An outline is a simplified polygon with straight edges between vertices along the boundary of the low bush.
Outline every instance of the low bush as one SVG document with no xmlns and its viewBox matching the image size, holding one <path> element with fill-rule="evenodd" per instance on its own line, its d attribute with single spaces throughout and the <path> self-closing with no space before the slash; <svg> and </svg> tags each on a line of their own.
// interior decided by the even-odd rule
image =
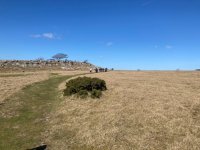
<svg viewBox="0 0 200 150">
<path fill-rule="evenodd" d="M 77 93 L 77 97 L 78 95 L 79 97 L 84 99 L 85 98 L 89 95 L 88 94 L 87 90 L 81 90 Z"/>
<path fill-rule="evenodd" d="M 93 98 L 100 98 L 102 95 L 102 91 L 94 89 L 93 91 L 92 89 L 91 96 Z"/>
<path fill-rule="evenodd" d="M 66 89 L 64 91 L 64 95 L 67 96 L 73 95 L 75 94 L 80 97 L 83 98 L 84 98 L 89 95 L 91 95 L 92 98 L 101 98 L 99 97 L 103 94 L 102 93 L 101 91 L 103 91 L 107 90 L 106 83 L 105 81 L 98 78 L 83 77 L 79 77 L 75 79 L 73 79 L 71 80 L 66 83 Z"/>
</svg>

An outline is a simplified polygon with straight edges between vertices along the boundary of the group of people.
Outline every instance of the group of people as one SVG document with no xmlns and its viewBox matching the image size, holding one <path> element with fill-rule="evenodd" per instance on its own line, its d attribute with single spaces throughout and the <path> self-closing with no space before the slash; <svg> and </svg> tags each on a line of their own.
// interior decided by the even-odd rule
<svg viewBox="0 0 200 150">
<path fill-rule="evenodd" d="M 96 73 L 101 72 L 107 72 L 108 70 L 108 68 L 94 68 L 94 70 Z M 90 73 L 92 73 L 93 69 L 91 67 L 90 69 Z"/>
</svg>

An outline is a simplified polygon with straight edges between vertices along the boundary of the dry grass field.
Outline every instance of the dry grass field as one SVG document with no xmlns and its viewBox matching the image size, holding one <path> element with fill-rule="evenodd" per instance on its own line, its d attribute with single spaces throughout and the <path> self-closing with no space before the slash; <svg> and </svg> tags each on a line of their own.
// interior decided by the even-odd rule
<svg viewBox="0 0 200 150">
<path fill-rule="evenodd" d="M 67 71 L 63 72 L 43 72 L 20 74 L 19 73 L 3 74 L 0 75 L 2 79 L 8 83 L 6 87 L 12 89 L 18 89 L 11 93 L 8 92 L 8 96 L 0 105 L 0 150 L 8 150 L 29 149 L 39 145 L 43 140 L 44 137 L 43 134 L 49 126 L 48 121 L 48 117 L 51 112 L 55 109 L 60 102 L 58 86 L 66 80 L 79 74 L 80 75 L 86 72 L 78 71 L 74 71 L 72 72 Z M 6 85 L 4 81 L 2 87 Z M 20 89 L 19 86 L 24 88 Z M 3 93 L 4 91 L 0 92 Z"/>
<path fill-rule="evenodd" d="M 48 128 L 45 135 L 45 141 L 51 150 L 60 150 L 75 149 L 86 150 L 90 149 L 109 150 L 122 150 L 137 149 L 142 150 L 146 149 L 156 150 L 154 149 L 161 150 L 165 149 L 172 150 L 200 150 L 200 72 L 144 72 L 140 71 L 136 72 L 126 71 L 113 71 L 115 72 L 102 73 L 87 75 L 93 77 L 98 77 L 106 81 L 108 89 L 103 95 L 102 99 L 78 99 L 74 97 L 63 97 L 64 100 L 59 103 L 57 107 L 50 116 L 48 123 Z"/>
<path fill-rule="evenodd" d="M 43 71 L 39 72 L 15 73 L 0 73 L 0 103 L 0 121 L 0 149 L 9 150 L 32 148 L 43 143 L 47 144 L 50 150 L 112 150 L 124 150 L 135 149 L 142 150 L 146 149 L 169 150 L 200 150 L 200 72 L 188 72 L 176 71 L 178 72 L 149 71 L 145 72 L 141 71 L 112 71 L 114 72 L 88 74 L 84 76 L 97 77 L 106 80 L 108 90 L 103 92 L 103 96 L 99 99 L 90 99 L 92 98 L 81 99 L 74 97 L 62 97 L 62 91 L 65 87 L 65 79 L 69 80 L 76 77 L 73 75 L 88 73 L 81 71 L 58 71 L 48 72 Z"/>
<path fill-rule="evenodd" d="M 7 98 L 13 94 L 17 92 L 24 87 L 30 84 L 48 79 L 50 76 L 55 75 L 73 75 L 83 73 L 86 71 L 40 71 L 38 72 L 29 72 L 21 73 L 17 72 L 7 73 L 0 73 L 0 103 L 1 103 Z"/>
</svg>

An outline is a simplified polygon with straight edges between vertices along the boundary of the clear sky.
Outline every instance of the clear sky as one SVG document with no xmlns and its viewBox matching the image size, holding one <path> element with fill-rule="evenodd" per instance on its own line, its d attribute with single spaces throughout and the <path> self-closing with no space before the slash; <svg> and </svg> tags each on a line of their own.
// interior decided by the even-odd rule
<svg viewBox="0 0 200 150">
<path fill-rule="evenodd" d="M 162 70 L 179 69 L 193 69 L 200 68 L 200 0 L 0 0 L 0 59 L 34 59 L 41 57 L 48 59 L 53 55 L 57 53 L 65 53 L 69 55 L 69 59 L 82 61 L 86 59 L 95 64 L 100 66 L 118 69 L 147 69 L 153 70 L 157 69 Z"/>
</svg>

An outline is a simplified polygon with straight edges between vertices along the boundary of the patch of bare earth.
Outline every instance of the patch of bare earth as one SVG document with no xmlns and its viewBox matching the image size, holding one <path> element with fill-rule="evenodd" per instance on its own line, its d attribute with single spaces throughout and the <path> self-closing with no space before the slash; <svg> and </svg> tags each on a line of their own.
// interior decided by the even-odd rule
<svg viewBox="0 0 200 150">
<path fill-rule="evenodd" d="M 52 150 L 81 149 L 117 149 L 121 150 L 130 149 L 154 149 L 185 150 L 191 149 L 196 150 L 200 148 L 200 73 L 198 72 L 119 72 L 114 72 L 102 73 L 87 75 L 93 77 L 98 77 L 106 81 L 108 89 L 103 95 L 102 99 L 90 99 L 90 98 L 83 100 L 71 97 L 71 98 L 66 97 L 64 100 L 52 114 L 50 118 L 49 125 L 50 130 L 47 131 L 47 135 L 46 141 Z"/>
<path fill-rule="evenodd" d="M 24 87 L 28 85 L 36 82 L 40 82 L 40 81 L 48 79 L 51 75 L 73 75 L 77 74 L 84 73 L 84 71 L 39 71 L 37 72 L 28 72 L 22 73 L 17 72 L 9 73 L 0 73 L 0 104 L 7 98 L 13 94 L 17 92 Z"/>
</svg>

